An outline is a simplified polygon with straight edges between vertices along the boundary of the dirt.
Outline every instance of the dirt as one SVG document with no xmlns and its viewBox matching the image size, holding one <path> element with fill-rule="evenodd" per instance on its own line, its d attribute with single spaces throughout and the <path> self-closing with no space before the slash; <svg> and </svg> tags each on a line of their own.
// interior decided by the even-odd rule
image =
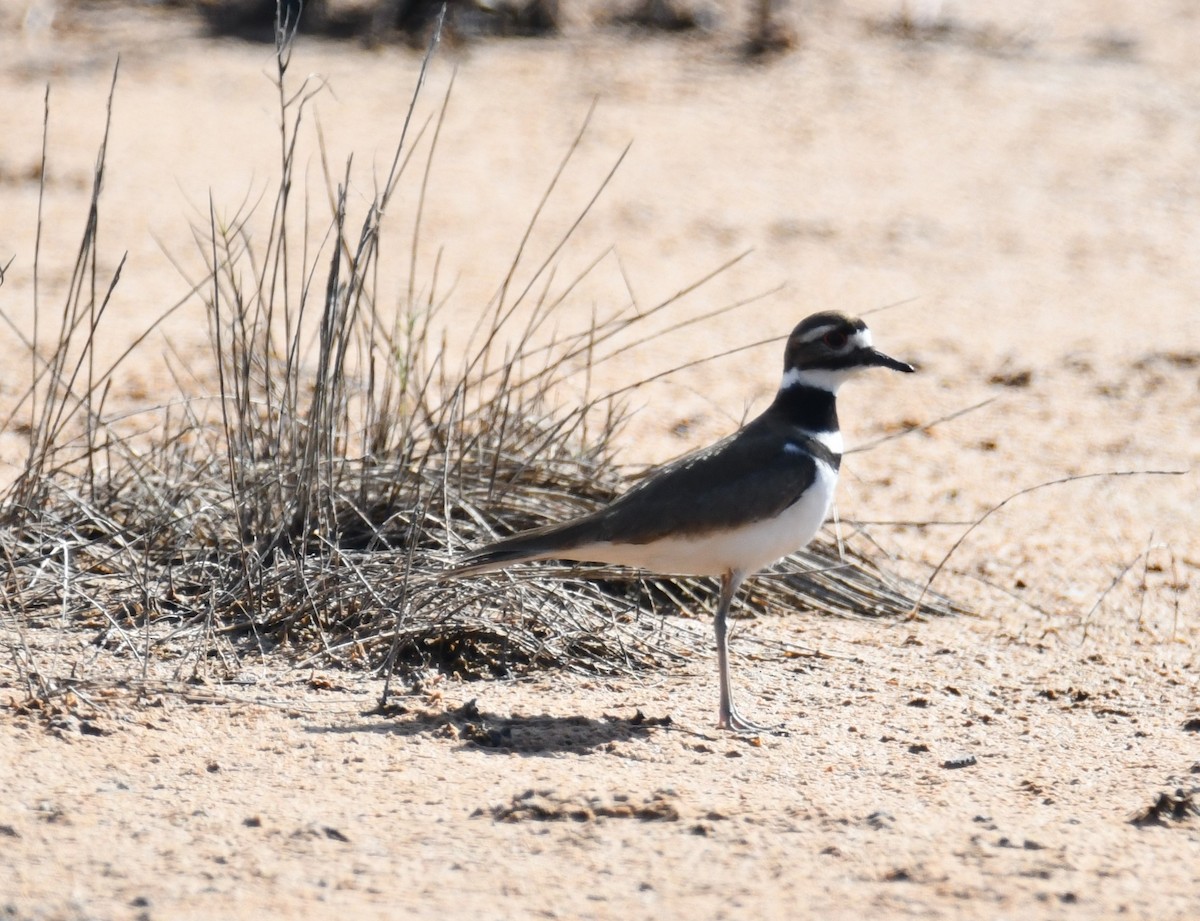
<svg viewBox="0 0 1200 921">
<path fill-rule="evenodd" d="M 595 101 L 589 128 L 529 244 L 528 266 L 544 258 L 630 142 L 630 152 L 562 255 L 562 279 L 613 247 L 597 282 L 563 307 L 566 324 L 631 293 L 641 308 L 663 301 L 748 249 L 749 256 L 664 314 L 664 325 L 761 294 L 743 307 L 630 351 L 595 370 L 610 387 L 733 347 L 783 335 L 809 311 L 868 312 L 878 345 L 920 367 L 916 376 L 875 375 L 846 387 L 841 414 L 850 445 L 937 423 L 847 457 L 838 505 L 844 528 L 865 527 L 904 572 L 923 578 L 953 549 L 933 585 L 970 605 L 974 615 L 883 624 L 776 611 L 734 625 L 735 694 L 750 718 L 785 723 L 787 734 L 744 738 L 716 731 L 716 665 L 704 611 L 695 612 L 693 657 L 679 667 L 619 680 L 562 673 L 467 683 L 427 673 L 382 711 L 378 676 L 294 669 L 280 657 L 242 661 L 235 681 L 152 661 L 144 672 L 94 648 L 87 630 L 5 623 L 0 680 L 0 909 L 11 919 L 330 917 L 1067 917 L 1192 918 L 1200 912 L 1194 869 L 1200 865 L 1199 490 L 1192 467 L 1200 453 L 1200 168 L 1194 40 L 1200 17 L 1186 2 L 910 3 L 933 17 L 916 32 L 895 27 L 900 2 L 813 2 L 793 11 L 799 47 L 768 62 L 743 62 L 733 26 L 695 37 L 652 38 L 574 23 L 561 38 L 461 45 L 435 60 L 417 112 L 420 124 L 453 88 L 429 182 L 413 283 L 445 294 L 450 349 L 500 284 L 543 192 Z M 103 352 L 113 358 L 203 274 L 190 226 L 259 198 L 279 168 L 271 49 L 208 36 L 181 10 L 101 4 L 85 10 L 43 2 L 0 13 L 1 309 L 29 336 L 43 105 L 50 86 L 49 156 L 39 258 L 43 317 L 60 305 L 83 227 L 114 62 L 120 56 L 101 212 L 101 269 L 122 272 L 105 322 Z M 317 122 L 335 175 L 353 153 L 358 200 L 388 166 L 421 60 L 411 49 L 300 39 L 288 79 L 322 75 L 303 134 L 314 227 L 327 221 Z M 769 399 L 778 377 L 779 341 L 678 372 L 634 392 L 620 458 L 634 468 L 725 434 Z M 175 388 L 167 366 L 200 353 L 208 334 L 200 304 L 187 302 L 116 375 L 114 398 L 136 406 Z M 408 287 L 415 190 L 394 205 L 394 300 Z M 29 696 L 18 647 L 72 693 L 44 703 Z M 0 383 L 4 406 L 18 399 L 30 362 L 8 328 L 5 353 L 22 358 Z M 20 461 L 20 427 L 0 434 L 5 481 Z"/>
</svg>

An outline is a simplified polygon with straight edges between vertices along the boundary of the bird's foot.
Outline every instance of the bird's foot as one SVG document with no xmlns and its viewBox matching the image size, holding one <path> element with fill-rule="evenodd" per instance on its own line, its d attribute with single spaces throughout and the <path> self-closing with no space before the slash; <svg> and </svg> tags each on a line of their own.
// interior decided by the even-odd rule
<svg viewBox="0 0 1200 921">
<path fill-rule="evenodd" d="M 784 724 L 766 725 L 757 724 L 744 718 L 735 710 L 731 710 L 728 714 L 721 714 L 718 724 L 718 728 L 742 734 L 767 734 L 779 736 L 789 735 Z"/>
</svg>

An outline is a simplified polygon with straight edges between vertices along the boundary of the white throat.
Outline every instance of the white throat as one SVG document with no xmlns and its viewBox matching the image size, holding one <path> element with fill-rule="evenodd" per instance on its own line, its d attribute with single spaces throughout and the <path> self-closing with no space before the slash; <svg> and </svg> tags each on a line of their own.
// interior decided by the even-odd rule
<svg viewBox="0 0 1200 921">
<path fill-rule="evenodd" d="M 810 369 L 790 368 L 783 374 L 780 390 L 787 389 L 799 385 L 820 389 L 836 395 L 843 383 L 856 372 L 859 368 L 827 369 Z"/>
</svg>

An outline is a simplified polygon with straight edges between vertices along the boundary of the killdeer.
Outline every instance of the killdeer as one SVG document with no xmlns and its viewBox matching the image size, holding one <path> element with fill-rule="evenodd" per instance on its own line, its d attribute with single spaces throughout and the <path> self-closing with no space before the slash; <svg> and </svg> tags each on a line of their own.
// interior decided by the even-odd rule
<svg viewBox="0 0 1200 921">
<path fill-rule="evenodd" d="M 726 623 L 732 600 L 746 577 L 806 545 L 826 520 L 834 496 L 843 447 L 834 401 L 841 385 L 857 372 L 877 366 L 910 373 L 914 368 L 875 349 L 865 322 L 837 312 L 820 312 L 797 324 L 786 344 L 782 382 L 774 401 L 763 413 L 727 438 L 656 469 L 613 503 L 581 518 L 520 533 L 474 551 L 445 576 L 469 576 L 523 562 L 556 559 L 631 566 L 665 575 L 715 576 L 721 580 L 715 622 L 720 691 L 718 728 L 744 732 L 768 730 L 741 717 L 732 700 Z"/>
</svg>

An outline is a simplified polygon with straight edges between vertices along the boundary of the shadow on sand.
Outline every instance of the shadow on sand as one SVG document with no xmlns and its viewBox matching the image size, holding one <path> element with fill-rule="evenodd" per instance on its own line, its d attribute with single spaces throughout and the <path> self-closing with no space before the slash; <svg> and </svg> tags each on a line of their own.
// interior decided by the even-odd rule
<svg viewBox="0 0 1200 921">
<path fill-rule="evenodd" d="M 606 715 L 599 719 L 576 716 L 501 716 L 479 710 L 474 699 L 459 707 L 441 712 L 411 710 L 400 704 L 389 704 L 366 711 L 361 716 L 379 719 L 334 727 L 311 727 L 313 732 L 377 732 L 408 736 L 426 735 L 461 742 L 465 748 L 508 754 L 551 755 L 562 753 L 587 754 L 603 750 L 612 743 L 648 738 L 654 729 L 671 729 L 672 717 L 646 717 L 640 710 L 630 717 Z"/>
</svg>

